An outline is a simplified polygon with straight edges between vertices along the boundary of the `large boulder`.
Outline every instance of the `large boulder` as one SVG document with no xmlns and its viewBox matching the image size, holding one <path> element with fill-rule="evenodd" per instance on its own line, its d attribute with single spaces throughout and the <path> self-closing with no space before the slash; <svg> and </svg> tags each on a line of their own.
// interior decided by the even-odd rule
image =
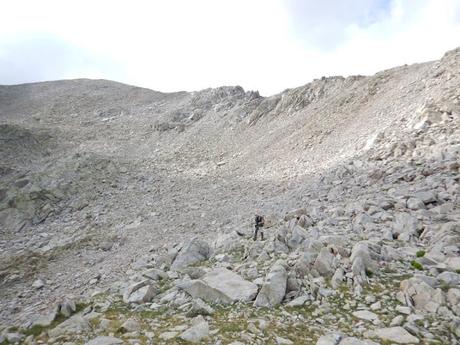
<svg viewBox="0 0 460 345">
<path fill-rule="evenodd" d="M 184 290 L 194 298 L 200 298 L 209 303 L 229 304 L 238 301 L 248 302 L 254 299 L 257 294 L 258 289 L 256 284 L 245 280 L 237 274 L 225 268 L 216 268 L 204 275 L 201 279 L 188 281 L 183 281 L 178 284 L 178 287 Z"/>
<path fill-rule="evenodd" d="M 286 244 L 292 250 L 298 248 L 309 236 L 308 231 L 298 225 L 294 225 L 291 232 Z"/>
<path fill-rule="evenodd" d="M 399 240 L 409 241 L 410 240 L 418 237 L 417 231 L 419 226 L 417 218 L 408 213 L 400 212 L 395 214 L 395 220 L 393 226 L 393 233 L 398 235 Z"/>
<path fill-rule="evenodd" d="M 214 252 L 217 253 L 224 253 L 226 254 L 231 252 L 240 250 L 242 251 L 244 250 L 244 246 L 242 242 L 242 238 L 236 231 L 232 231 L 234 232 L 219 235 L 216 239 L 213 244 Z"/>
<path fill-rule="evenodd" d="M 446 271 L 438 275 L 437 279 L 443 284 L 447 286 L 453 287 L 456 286 L 460 286 L 460 274 L 454 272 L 450 272 Z"/>
<path fill-rule="evenodd" d="M 313 268 L 317 270 L 321 275 L 327 277 L 331 277 L 334 273 L 336 268 L 334 263 L 335 261 L 335 256 L 331 253 L 331 249 L 326 247 L 325 247 L 321 249 L 321 250 L 315 261 Z"/>
<path fill-rule="evenodd" d="M 345 271 L 341 268 L 337 268 L 337 269 L 331 279 L 331 285 L 333 289 L 337 289 L 345 280 Z"/>
<path fill-rule="evenodd" d="M 377 248 L 373 248 L 376 244 L 371 244 L 365 241 L 362 241 L 357 243 L 353 246 L 350 258 L 351 262 L 354 262 L 357 258 L 361 258 L 365 267 L 365 269 L 373 271 L 378 266 L 376 260 L 378 260 L 379 256 L 376 252 Z"/>
<path fill-rule="evenodd" d="M 150 284 L 148 279 L 143 281 L 138 282 L 129 286 L 124 292 L 123 297 L 123 301 L 126 303 L 133 303 L 140 304 L 150 302 L 151 300 L 156 294 L 158 292 L 156 287 Z"/>
<path fill-rule="evenodd" d="M 208 243 L 204 241 L 197 238 L 194 238 L 182 246 L 177 255 L 171 266 L 171 270 L 179 270 L 186 267 L 205 260 L 210 259 L 212 252 L 211 248 Z"/>
<path fill-rule="evenodd" d="M 419 108 L 417 112 L 417 116 L 412 120 L 410 124 L 413 129 L 423 129 L 428 127 L 434 124 L 440 124 L 443 120 L 443 116 L 441 111 L 435 106 L 432 104 L 428 103 L 423 105 Z"/>
<path fill-rule="evenodd" d="M 320 245 L 321 246 L 317 251 L 315 247 L 313 247 L 306 251 L 302 253 L 300 257 L 296 260 L 296 262 L 294 266 L 294 270 L 298 278 L 302 278 L 310 272 L 322 247 L 321 243 Z"/>
<path fill-rule="evenodd" d="M 401 291 L 403 292 L 406 304 L 410 306 L 414 306 L 416 309 L 425 311 L 435 313 L 445 300 L 443 293 L 441 289 L 436 289 L 431 286 L 426 282 L 419 278 L 414 277 L 409 279 L 405 280 L 400 283 Z"/>
<path fill-rule="evenodd" d="M 254 305 L 258 307 L 273 307 L 281 303 L 284 297 L 286 292 L 287 282 L 288 275 L 283 265 L 279 263 L 275 263 L 268 274 L 256 299 Z"/>
</svg>

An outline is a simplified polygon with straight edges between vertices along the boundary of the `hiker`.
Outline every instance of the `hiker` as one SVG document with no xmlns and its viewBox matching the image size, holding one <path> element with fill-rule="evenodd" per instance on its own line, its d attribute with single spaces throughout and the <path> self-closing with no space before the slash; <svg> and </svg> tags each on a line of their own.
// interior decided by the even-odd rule
<svg viewBox="0 0 460 345">
<path fill-rule="evenodd" d="M 255 224 L 254 241 L 258 240 L 257 239 L 257 235 L 260 230 L 261 237 L 261 240 L 264 240 L 264 234 L 261 228 L 263 228 L 264 224 L 264 217 L 258 214 L 256 214 L 255 217 Z"/>
</svg>

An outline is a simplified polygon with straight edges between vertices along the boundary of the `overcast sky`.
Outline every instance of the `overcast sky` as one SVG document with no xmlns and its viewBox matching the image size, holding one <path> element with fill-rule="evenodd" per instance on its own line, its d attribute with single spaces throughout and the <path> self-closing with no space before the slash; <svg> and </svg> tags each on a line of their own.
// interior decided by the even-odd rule
<svg viewBox="0 0 460 345">
<path fill-rule="evenodd" d="M 444 52 L 460 45 L 460 0 L 193 0 L 133 0 L 129 1 L 99 0 L 12 0 L 2 2 L 0 6 L 0 84 L 13 84 L 38 81 L 75 78 L 101 78 L 114 80 L 162 91 L 194 90 L 225 85 L 240 85 L 249 90 L 258 90 L 264 95 L 270 95 L 291 87 L 299 86 L 324 75 L 372 74 L 380 70 L 408 63 L 421 62 L 440 58 Z"/>
</svg>

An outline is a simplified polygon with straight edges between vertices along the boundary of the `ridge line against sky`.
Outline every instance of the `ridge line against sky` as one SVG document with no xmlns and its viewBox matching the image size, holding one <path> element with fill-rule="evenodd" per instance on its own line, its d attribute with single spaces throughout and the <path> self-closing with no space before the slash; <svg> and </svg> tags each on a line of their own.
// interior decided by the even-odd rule
<svg viewBox="0 0 460 345">
<path fill-rule="evenodd" d="M 324 0 L 320 2 L 312 0 L 170 0 L 98 1 L 19 0 L 3 3 L 0 24 L 0 84 L 14 84 L 49 80 L 83 78 L 99 78 L 113 80 L 165 92 L 183 90 L 190 91 L 225 85 L 241 85 L 247 90 L 258 90 L 265 96 L 280 92 L 284 89 L 299 86 L 324 75 L 372 74 L 381 70 L 400 65 L 439 59 L 444 52 L 460 45 L 460 0 L 356 0 L 352 1 Z"/>
</svg>

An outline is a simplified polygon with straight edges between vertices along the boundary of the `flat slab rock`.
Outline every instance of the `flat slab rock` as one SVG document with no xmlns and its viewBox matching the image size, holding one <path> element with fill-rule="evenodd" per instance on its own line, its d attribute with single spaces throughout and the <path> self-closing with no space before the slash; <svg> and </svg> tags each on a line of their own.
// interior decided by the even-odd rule
<svg viewBox="0 0 460 345">
<path fill-rule="evenodd" d="M 376 314 L 369 311 L 364 310 L 360 310 L 352 313 L 355 317 L 360 319 L 372 322 L 380 320 Z"/>
<path fill-rule="evenodd" d="M 79 334 L 88 332 L 91 328 L 89 322 L 80 315 L 77 314 L 66 320 L 61 323 L 54 328 L 48 331 L 49 337 L 58 337 L 62 335 L 73 334 Z"/>
<path fill-rule="evenodd" d="M 99 336 L 95 338 L 84 344 L 87 345 L 116 345 L 125 343 L 121 339 L 109 336 Z"/>
<path fill-rule="evenodd" d="M 248 302 L 253 300 L 257 294 L 258 288 L 256 284 L 245 280 L 237 274 L 224 268 L 216 268 L 206 274 L 200 279 L 186 282 L 180 286 L 183 289 L 194 298 L 200 298 L 205 301 L 211 303 L 229 304 L 238 301 Z"/>
<path fill-rule="evenodd" d="M 419 339 L 412 335 L 402 327 L 398 326 L 398 327 L 383 328 L 367 332 L 366 331 L 366 336 L 373 337 L 377 337 L 381 339 L 386 341 L 390 341 L 399 344 L 419 344 Z"/>
<path fill-rule="evenodd" d="M 343 338 L 341 334 L 335 334 L 331 333 L 331 334 L 324 335 L 319 338 L 316 344 L 317 345 L 379 345 L 375 342 L 370 340 L 361 340 L 357 338 L 353 337 L 347 337 Z"/>
</svg>

